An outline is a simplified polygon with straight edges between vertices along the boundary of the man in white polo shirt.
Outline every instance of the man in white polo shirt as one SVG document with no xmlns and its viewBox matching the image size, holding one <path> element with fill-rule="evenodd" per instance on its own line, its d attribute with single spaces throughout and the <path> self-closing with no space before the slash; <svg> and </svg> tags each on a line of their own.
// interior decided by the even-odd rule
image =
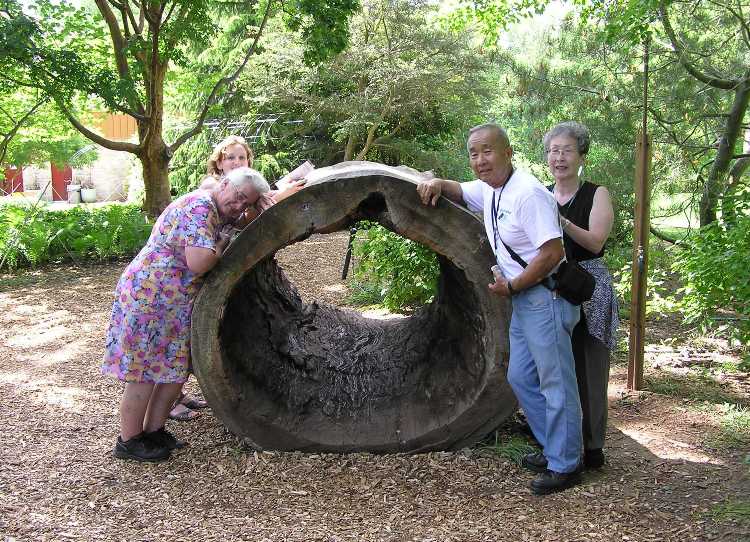
<svg viewBox="0 0 750 542">
<path fill-rule="evenodd" d="M 479 180 L 463 183 L 440 179 L 433 179 L 419 183 L 417 190 L 423 203 L 435 205 L 441 195 L 466 206 L 474 212 L 483 211 L 485 228 L 504 276 L 496 279 L 489 289 L 492 294 L 511 297 L 513 310 L 510 327 L 510 363 L 507 377 L 525 413 L 532 430 L 544 453 L 528 454 L 523 460 L 524 467 L 540 474 L 530 484 L 535 494 L 547 494 L 568 488 L 580 481 L 579 464 L 582 449 L 581 412 L 570 339 L 572 331 L 579 319 L 579 309 L 542 284 L 565 257 L 556 202 L 551 193 L 531 174 L 513 168 L 512 151 L 506 132 L 496 124 L 484 124 L 470 129 L 467 144 L 471 168 Z"/>
</svg>

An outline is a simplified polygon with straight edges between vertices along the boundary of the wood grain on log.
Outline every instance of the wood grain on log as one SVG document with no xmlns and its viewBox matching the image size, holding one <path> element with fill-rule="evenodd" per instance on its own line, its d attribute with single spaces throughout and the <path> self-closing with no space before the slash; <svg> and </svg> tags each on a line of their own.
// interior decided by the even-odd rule
<svg viewBox="0 0 750 542">
<path fill-rule="evenodd" d="M 192 320 L 192 357 L 195 374 L 213 411 L 229 429 L 255 448 L 276 450 L 406 452 L 459 449 L 475 442 L 502 422 L 515 408 L 515 399 L 507 382 L 509 304 L 487 290 L 494 258 L 481 222 L 465 209 L 441 197 L 437 207 L 421 206 L 415 189 L 419 173 L 368 162 L 349 162 L 313 171 L 304 190 L 266 211 L 240 234 L 207 279 L 195 303 Z M 437 254 L 442 274 L 435 300 L 406 319 L 370 320 L 356 312 L 313 302 L 306 305 L 273 259 L 276 251 L 313 234 L 345 230 L 361 219 L 376 221 L 394 232 L 428 246 Z"/>
</svg>

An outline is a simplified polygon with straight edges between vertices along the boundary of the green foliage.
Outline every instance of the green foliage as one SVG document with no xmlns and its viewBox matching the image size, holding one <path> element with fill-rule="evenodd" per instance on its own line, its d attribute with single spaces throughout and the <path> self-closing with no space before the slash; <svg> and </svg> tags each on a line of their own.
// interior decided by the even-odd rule
<svg viewBox="0 0 750 542">
<path fill-rule="evenodd" d="M 680 291 L 683 295 L 680 306 L 687 320 L 701 325 L 707 329 L 723 329 L 732 337 L 747 347 L 750 343 L 750 267 L 747 262 L 750 251 L 750 214 L 737 216 L 736 222 L 729 228 L 714 222 L 704 227 L 694 236 L 673 266 L 680 275 L 684 285 Z"/>
<path fill-rule="evenodd" d="M 583 6 L 583 12 L 584 20 L 595 20 L 606 21 L 605 30 L 608 42 L 632 46 L 642 43 L 646 36 L 650 35 L 652 23 L 657 19 L 657 12 L 660 0 L 610 0 L 606 1 L 598 0 L 574 0 L 576 4 Z"/>
<path fill-rule="evenodd" d="M 743 524 L 750 524 L 750 501 L 744 500 L 728 500 L 720 504 L 714 506 L 709 515 L 716 521 L 734 521 Z"/>
<path fill-rule="evenodd" d="M 730 388 L 705 372 L 695 373 L 690 373 L 683 375 L 674 374 L 666 371 L 656 371 L 644 377 L 648 391 L 697 402 L 706 402 L 714 404 L 736 403 L 746 400 L 732 392 Z"/>
<path fill-rule="evenodd" d="M 361 307 L 382 305 L 383 301 L 383 293 L 381 288 L 378 284 L 371 282 L 364 282 L 358 279 L 355 274 L 355 279 L 350 281 L 348 285 L 349 292 L 346 298 L 346 302 L 352 305 Z"/>
<path fill-rule="evenodd" d="M 350 14 L 356 11 L 360 5 L 358 0 L 330 0 L 324 3 L 317 0 L 293 0 L 288 2 L 285 7 L 286 22 L 289 29 L 293 31 L 301 31 L 302 38 L 306 45 L 303 56 L 306 63 L 311 65 L 324 61 L 345 48 L 348 42 L 349 36 L 348 18 Z"/>
<path fill-rule="evenodd" d="M 227 105 L 261 111 L 281 111 L 301 123 L 289 126 L 290 142 L 317 165 L 327 165 L 342 160 L 367 159 L 393 165 L 407 165 L 422 170 L 432 169 L 437 175 L 464 174 L 455 157 L 464 155 L 456 141 L 479 114 L 492 91 L 485 76 L 487 68 L 477 47 L 472 45 L 469 33 L 454 33 L 438 28 L 434 22 L 436 6 L 427 2 L 368 0 L 351 22 L 350 47 L 318 66 L 312 68 L 304 63 L 303 45 L 297 37 L 288 33 L 276 22 L 270 25 L 264 51 L 242 75 L 243 99 Z"/>
<path fill-rule="evenodd" d="M 353 253 L 358 262 L 355 268 L 354 277 L 358 282 L 376 285 L 382 297 L 382 304 L 391 311 L 401 311 L 411 306 L 430 302 L 435 295 L 439 273 L 439 268 L 435 254 L 431 250 L 416 242 L 402 237 L 377 224 L 362 221 L 358 226 L 358 231 L 353 248 Z"/>
<path fill-rule="evenodd" d="M 548 0 L 458 0 L 452 9 L 441 16 L 441 23 L 447 28 L 455 32 L 465 32 L 477 26 L 483 38 L 483 45 L 490 49 L 494 48 L 511 24 L 517 23 L 534 14 L 542 13 L 549 2 Z"/>
<path fill-rule="evenodd" d="M 114 204 L 91 208 L 77 207 L 66 210 L 52 210 L 43 206 L 9 203 L 0 206 L 0 268 L 12 269 L 29 266 L 33 267 L 51 261 L 85 258 L 101 259 L 132 255 L 138 252 L 148 238 L 152 227 L 136 205 Z"/>
<path fill-rule="evenodd" d="M 675 274 L 670 271 L 670 266 L 681 254 L 681 249 L 674 247 L 665 247 L 662 242 L 652 237 L 649 247 L 649 259 L 646 286 L 646 316 L 662 316 L 674 312 L 679 306 L 676 294 L 677 287 Z M 605 255 L 605 259 L 613 277 L 614 287 L 620 302 L 621 315 L 628 317 L 631 301 L 632 275 L 632 243 L 609 243 Z"/>
<path fill-rule="evenodd" d="M 750 408 L 744 407 L 730 403 L 725 403 L 719 406 L 720 420 L 720 429 L 716 434 L 710 435 L 706 442 L 710 446 L 714 448 L 729 449 L 746 449 L 750 448 Z"/>
<path fill-rule="evenodd" d="M 538 450 L 530 444 L 527 439 L 519 435 L 507 434 L 501 434 L 500 431 L 495 431 L 493 435 L 490 435 L 491 441 L 486 439 L 480 449 L 487 451 L 504 458 L 520 466 L 523 456 Z"/>
</svg>

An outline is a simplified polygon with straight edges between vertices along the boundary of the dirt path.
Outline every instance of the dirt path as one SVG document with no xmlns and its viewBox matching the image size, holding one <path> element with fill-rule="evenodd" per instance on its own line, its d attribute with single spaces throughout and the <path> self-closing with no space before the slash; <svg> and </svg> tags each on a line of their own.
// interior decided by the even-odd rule
<svg viewBox="0 0 750 542">
<path fill-rule="evenodd" d="M 169 428 L 191 445 L 165 464 L 144 465 L 118 461 L 110 456 L 116 433 L 120 383 L 100 376 L 98 368 L 113 289 L 125 262 L 79 268 L 64 266 L 0 277 L 0 540 L 161 540 L 386 541 L 613 540 L 621 541 L 750 540 L 749 526 L 717 518 L 709 513 L 717 504 L 745 498 L 750 489 L 740 453 L 719 453 L 703 446 L 704 435 L 716 429 L 709 417 L 687 408 L 679 397 L 625 393 L 623 365 L 616 365 L 610 385 L 611 421 L 607 444 L 608 464 L 605 471 L 585 474 L 585 483 L 565 493 L 541 498 L 532 496 L 527 486 L 532 476 L 510 462 L 480 447 L 457 453 L 407 455 L 263 453 L 247 452 L 208 411 L 189 423 L 170 422 Z M 347 291 L 340 277 L 347 235 L 317 236 L 285 250 L 278 258 L 305 297 L 340 304 Z"/>
</svg>

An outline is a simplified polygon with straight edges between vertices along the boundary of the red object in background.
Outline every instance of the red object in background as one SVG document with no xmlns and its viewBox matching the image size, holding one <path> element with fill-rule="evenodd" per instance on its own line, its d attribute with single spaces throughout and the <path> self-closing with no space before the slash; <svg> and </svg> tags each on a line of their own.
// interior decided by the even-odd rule
<svg viewBox="0 0 750 542">
<path fill-rule="evenodd" d="M 54 164 L 51 164 L 52 193 L 53 201 L 67 201 L 68 195 L 67 186 L 71 184 L 72 176 L 72 168 L 66 164 L 62 169 L 58 169 Z"/>
<path fill-rule="evenodd" d="M 23 181 L 23 168 L 19 168 L 14 166 L 9 166 L 4 169 L 4 174 L 3 191 L 9 194 L 15 192 L 24 192 Z"/>
</svg>

